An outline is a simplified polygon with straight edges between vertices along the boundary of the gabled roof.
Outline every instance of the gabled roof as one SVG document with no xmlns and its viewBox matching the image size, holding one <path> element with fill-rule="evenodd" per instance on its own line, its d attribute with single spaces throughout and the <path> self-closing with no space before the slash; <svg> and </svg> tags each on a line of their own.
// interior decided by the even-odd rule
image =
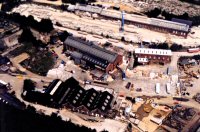
<svg viewBox="0 0 200 132">
<path fill-rule="evenodd" d="M 189 25 L 182 23 L 170 21 L 158 19 L 156 18 L 150 18 L 149 24 L 150 22 L 151 25 L 160 26 L 158 27 L 163 27 L 167 28 L 174 29 L 187 32 L 189 31 Z"/>
<path fill-rule="evenodd" d="M 69 100 L 67 101 L 71 102 L 69 103 L 75 107 L 77 107 L 81 105 L 82 104 L 82 100 L 85 94 L 85 90 L 81 87 L 80 86 L 76 86 L 73 91 L 73 92 L 69 98 Z"/>
<path fill-rule="evenodd" d="M 52 95 L 48 94 L 53 98 L 54 103 L 59 104 L 57 105 L 68 104 L 76 108 L 83 106 L 88 109 L 88 111 L 98 110 L 102 112 L 106 112 L 109 108 L 110 110 L 110 105 L 113 99 L 113 95 L 106 91 L 104 92 L 98 91 L 93 88 L 86 90 L 82 88 L 74 78 L 71 78 L 61 84 L 60 85 L 56 90 L 54 94 Z M 53 88 L 58 84 L 59 80 L 54 80 L 50 85 L 50 87 L 54 87 Z M 51 91 L 48 91 L 48 93 L 51 92 Z M 52 88 L 50 89 L 52 90 Z"/>
<path fill-rule="evenodd" d="M 73 57 L 71 58 L 76 58 L 81 59 L 83 55 L 81 53 L 74 51 L 72 52 L 70 52 L 70 55 Z"/>
<path fill-rule="evenodd" d="M 83 97 L 83 102 L 82 102 L 85 107 L 89 110 L 90 110 L 90 111 L 95 109 L 96 107 L 96 100 L 97 100 L 99 96 L 99 92 L 98 92 L 92 88 L 88 90 L 87 90 L 84 99 Z"/>
<path fill-rule="evenodd" d="M 109 108 L 110 110 L 110 105 L 113 99 L 113 94 L 112 96 L 109 92 L 105 91 L 103 92 L 101 92 L 100 95 L 99 100 L 97 102 L 97 106 L 99 110 L 104 112 L 108 110 Z"/>
<path fill-rule="evenodd" d="M 107 61 L 111 63 L 115 61 L 118 55 L 117 54 L 117 53 L 112 52 L 102 48 L 95 45 L 91 42 L 87 42 L 80 39 L 76 38 L 70 36 L 70 37 L 67 38 L 64 43 L 69 46 L 73 47 L 80 50 L 80 51 L 91 55 Z"/>
<path fill-rule="evenodd" d="M 106 68 L 108 66 L 108 62 L 103 62 L 98 59 L 92 57 L 87 55 L 85 55 L 81 58 L 84 60 L 89 61 L 89 62 L 99 66 L 103 68 Z"/>
</svg>

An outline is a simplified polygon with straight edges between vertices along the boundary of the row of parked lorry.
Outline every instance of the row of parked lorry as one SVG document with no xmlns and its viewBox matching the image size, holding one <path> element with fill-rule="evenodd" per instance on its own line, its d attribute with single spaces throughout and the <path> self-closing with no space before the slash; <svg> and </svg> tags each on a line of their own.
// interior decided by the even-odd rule
<svg viewBox="0 0 200 132">
<path fill-rule="evenodd" d="M 155 90 L 155 91 L 158 95 L 160 92 L 160 83 L 156 83 Z M 171 92 L 171 87 L 170 83 L 167 83 L 166 86 L 166 91 L 169 95 Z"/>
</svg>

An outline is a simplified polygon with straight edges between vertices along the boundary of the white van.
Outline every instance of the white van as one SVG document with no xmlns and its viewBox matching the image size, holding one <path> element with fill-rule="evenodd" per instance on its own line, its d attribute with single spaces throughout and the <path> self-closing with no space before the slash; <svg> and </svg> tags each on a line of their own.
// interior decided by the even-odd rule
<svg viewBox="0 0 200 132">
<path fill-rule="evenodd" d="M 157 94 L 161 93 L 160 92 L 160 83 L 156 83 L 156 88 L 155 89 Z"/>
<path fill-rule="evenodd" d="M 0 83 L 4 85 L 8 85 L 8 83 L 7 83 L 2 80 L 0 80 Z"/>
</svg>

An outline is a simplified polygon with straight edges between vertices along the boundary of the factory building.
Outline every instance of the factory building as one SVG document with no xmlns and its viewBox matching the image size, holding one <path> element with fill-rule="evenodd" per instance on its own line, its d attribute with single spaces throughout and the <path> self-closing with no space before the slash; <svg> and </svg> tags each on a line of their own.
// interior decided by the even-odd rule
<svg viewBox="0 0 200 132">
<path fill-rule="evenodd" d="M 101 70 L 107 73 L 110 71 L 114 70 L 117 66 L 118 65 L 122 64 L 122 56 L 115 53 L 102 48 L 96 45 L 91 42 L 85 41 L 78 38 L 72 37 L 68 37 L 65 41 L 64 43 L 66 47 L 67 51 L 71 56 L 77 65 L 78 64 L 79 64 L 85 67 L 89 67 L 93 69 L 96 68 Z"/>
<path fill-rule="evenodd" d="M 154 63 L 161 63 L 163 64 L 171 62 L 171 58 L 172 54 L 171 50 L 154 49 L 145 48 L 136 48 L 135 51 L 135 56 L 138 62 L 139 63 L 143 64 Z"/>
<path fill-rule="evenodd" d="M 45 94 L 47 94 L 51 97 L 50 101 L 51 101 L 52 106 L 57 107 L 65 107 L 73 111 L 75 111 L 81 113 L 95 116 L 96 114 L 99 116 L 106 116 L 107 112 L 110 110 L 111 110 L 112 103 L 114 98 L 112 94 L 107 91 L 98 91 L 93 88 L 87 89 L 87 90 L 83 88 L 80 86 L 78 81 L 76 81 L 73 77 L 71 78 L 70 78 L 64 82 L 63 82 L 60 80 L 54 80 L 49 86 L 45 92 Z"/>
<path fill-rule="evenodd" d="M 124 16 L 124 23 L 127 24 L 132 24 L 138 27 L 145 28 L 147 29 L 165 33 L 170 33 L 179 36 L 187 37 L 188 32 L 189 34 L 190 29 L 190 25 L 180 20 L 170 21 L 154 18 L 150 18 L 143 16 L 139 15 L 131 14 L 126 13 Z M 105 9 L 99 7 L 88 5 L 80 5 L 78 4 L 74 6 L 70 6 L 70 8 L 68 8 L 68 10 L 73 11 L 79 11 L 93 13 L 100 15 L 102 17 L 115 20 L 121 20 L 122 16 L 122 12 L 113 10 Z"/>
</svg>

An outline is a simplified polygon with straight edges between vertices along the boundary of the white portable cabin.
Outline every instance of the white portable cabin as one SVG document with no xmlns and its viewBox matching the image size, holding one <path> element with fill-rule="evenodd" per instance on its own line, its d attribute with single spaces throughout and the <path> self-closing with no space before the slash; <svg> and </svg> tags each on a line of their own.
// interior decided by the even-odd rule
<svg viewBox="0 0 200 132">
<path fill-rule="evenodd" d="M 156 87 L 155 90 L 158 95 L 160 92 L 160 83 L 156 83 Z"/>
</svg>

